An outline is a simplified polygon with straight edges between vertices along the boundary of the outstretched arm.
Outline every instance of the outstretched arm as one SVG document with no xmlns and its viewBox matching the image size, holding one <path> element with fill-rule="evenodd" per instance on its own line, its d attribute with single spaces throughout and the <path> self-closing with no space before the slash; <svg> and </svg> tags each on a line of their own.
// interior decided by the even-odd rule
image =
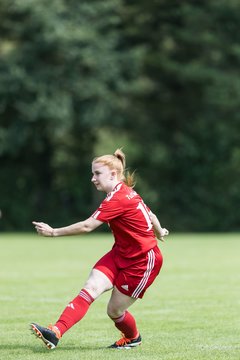
<svg viewBox="0 0 240 360">
<path fill-rule="evenodd" d="M 162 228 L 160 223 L 156 215 L 151 212 L 150 214 L 150 218 L 153 226 L 154 232 L 158 240 L 164 241 L 164 236 L 166 236 L 170 233 L 169 232 L 166 228 Z"/>
<path fill-rule="evenodd" d="M 49 237 L 74 235 L 87 233 L 92 231 L 96 228 L 102 224 L 102 222 L 93 218 L 94 217 L 91 217 L 83 221 L 75 223 L 71 225 L 64 227 L 57 228 L 53 228 L 47 224 L 42 222 L 38 222 L 34 221 L 32 222 L 35 227 L 36 230 L 40 235 Z"/>
</svg>

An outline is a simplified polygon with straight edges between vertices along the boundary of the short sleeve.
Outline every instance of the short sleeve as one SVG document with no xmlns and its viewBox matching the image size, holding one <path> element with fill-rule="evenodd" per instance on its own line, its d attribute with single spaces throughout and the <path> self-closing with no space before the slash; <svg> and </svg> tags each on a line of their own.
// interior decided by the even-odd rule
<svg viewBox="0 0 240 360">
<path fill-rule="evenodd" d="M 104 222 L 108 222 L 119 216 L 123 213 L 123 207 L 121 203 L 118 199 L 111 198 L 110 200 L 106 199 L 102 202 L 98 209 L 96 210 L 92 216 L 94 218 L 100 221 Z"/>
</svg>

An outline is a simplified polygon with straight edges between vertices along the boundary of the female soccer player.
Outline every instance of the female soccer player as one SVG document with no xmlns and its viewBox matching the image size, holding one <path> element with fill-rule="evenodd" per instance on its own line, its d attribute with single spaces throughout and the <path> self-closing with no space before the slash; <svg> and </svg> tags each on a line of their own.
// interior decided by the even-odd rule
<svg viewBox="0 0 240 360">
<path fill-rule="evenodd" d="M 134 318 L 128 309 L 138 298 L 142 298 L 146 290 L 153 282 L 160 271 L 162 264 L 162 256 L 157 244 L 157 239 L 162 240 L 168 233 L 168 229 L 162 228 L 157 218 L 144 203 L 141 197 L 133 190 L 134 182 L 133 174 L 125 175 L 125 154 L 118 148 L 113 155 L 106 155 L 95 158 L 92 163 L 92 181 L 98 191 L 104 191 L 107 195 L 96 211 L 86 220 L 62 228 L 53 228 L 47 224 L 40 222 L 33 222 L 38 233 L 44 236 L 61 236 L 82 234 L 91 232 L 105 222 L 109 224 L 115 240 L 113 248 L 96 263 L 91 271 L 88 279 L 80 292 L 67 306 L 56 323 L 46 328 L 35 323 L 31 323 L 31 329 L 36 336 L 40 338 L 49 349 L 55 348 L 63 334 L 84 317 L 93 301 L 106 291 L 112 289 L 111 295 L 107 309 L 107 314 L 122 334 L 122 338 L 108 347 L 113 348 L 131 348 L 141 344 L 141 337 Z"/>
</svg>

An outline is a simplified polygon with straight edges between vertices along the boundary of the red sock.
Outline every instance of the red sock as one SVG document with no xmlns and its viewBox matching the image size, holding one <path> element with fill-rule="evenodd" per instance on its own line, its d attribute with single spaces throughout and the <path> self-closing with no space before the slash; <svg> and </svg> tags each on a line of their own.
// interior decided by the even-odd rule
<svg viewBox="0 0 240 360">
<path fill-rule="evenodd" d="M 65 309 L 58 320 L 55 325 L 59 330 L 62 336 L 67 330 L 68 330 L 76 323 L 79 321 L 84 317 L 88 310 L 91 304 L 94 300 L 88 292 L 84 289 L 82 289 L 79 295 L 70 302 Z"/>
<path fill-rule="evenodd" d="M 115 326 L 124 334 L 126 338 L 131 339 L 133 339 L 139 336 L 139 333 L 137 329 L 135 320 L 133 316 L 127 311 L 125 311 L 125 312 L 123 315 L 118 318 L 113 318 L 111 319 L 115 322 Z"/>
</svg>

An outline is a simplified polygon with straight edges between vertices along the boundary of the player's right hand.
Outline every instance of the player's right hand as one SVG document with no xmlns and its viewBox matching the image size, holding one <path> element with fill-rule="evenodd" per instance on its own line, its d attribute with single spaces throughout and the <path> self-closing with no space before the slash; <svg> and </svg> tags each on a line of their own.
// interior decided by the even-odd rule
<svg viewBox="0 0 240 360">
<path fill-rule="evenodd" d="M 36 228 L 37 233 L 43 236 L 49 237 L 53 236 L 53 231 L 54 229 L 50 226 L 47 224 L 46 223 L 33 221 L 32 224 L 35 225 L 35 230 Z"/>
</svg>

